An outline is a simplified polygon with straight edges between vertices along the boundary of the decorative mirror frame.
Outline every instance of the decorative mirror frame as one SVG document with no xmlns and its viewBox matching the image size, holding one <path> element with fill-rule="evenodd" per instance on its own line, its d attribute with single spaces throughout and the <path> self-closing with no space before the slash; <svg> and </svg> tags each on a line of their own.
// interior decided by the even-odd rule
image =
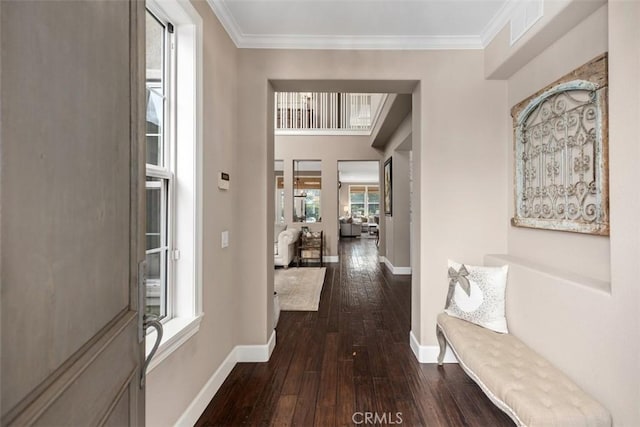
<svg viewBox="0 0 640 427">
<path fill-rule="evenodd" d="M 515 226 L 601 235 L 609 235 L 608 148 L 608 95 L 607 54 L 605 53 L 570 73 L 513 107 L 510 113 L 513 119 L 515 163 L 515 214 L 510 223 Z"/>
</svg>

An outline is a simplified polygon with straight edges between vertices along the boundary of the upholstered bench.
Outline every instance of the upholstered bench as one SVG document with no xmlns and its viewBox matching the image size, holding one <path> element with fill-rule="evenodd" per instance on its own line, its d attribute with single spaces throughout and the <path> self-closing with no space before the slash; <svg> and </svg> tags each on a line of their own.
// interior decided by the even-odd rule
<svg viewBox="0 0 640 427">
<path fill-rule="evenodd" d="M 611 425 L 611 416 L 605 408 L 576 385 L 569 378 L 513 335 L 497 333 L 463 320 L 441 313 L 437 319 L 437 333 L 440 349 L 438 364 L 442 364 L 447 342 L 451 348 L 463 370 L 475 381 L 489 398 L 501 409 L 510 416 L 517 425 L 533 427 L 540 426 L 587 426 L 591 427 Z"/>
</svg>

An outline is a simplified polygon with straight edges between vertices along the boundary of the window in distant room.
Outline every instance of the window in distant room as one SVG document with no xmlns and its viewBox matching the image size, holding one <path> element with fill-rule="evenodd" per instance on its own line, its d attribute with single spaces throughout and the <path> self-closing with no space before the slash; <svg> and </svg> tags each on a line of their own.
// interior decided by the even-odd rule
<svg viewBox="0 0 640 427">
<path fill-rule="evenodd" d="M 349 185 L 349 192 L 350 210 L 353 217 L 373 217 L 379 214 L 379 209 L 380 193 L 378 185 Z"/>
<path fill-rule="evenodd" d="M 294 172 L 293 189 L 294 208 L 293 213 L 293 221 L 311 223 L 321 221 L 321 214 L 320 203 L 322 183 L 321 172 L 321 161 L 294 160 L 293 168 Z"/>
<path fill-rule="evenodd" d="M 274 164 L 275 186 L 275 223 L 285 223 L 284 212 L 285 195 L 284 184 L 284 160 L 275 160 Z"/>
</svg>

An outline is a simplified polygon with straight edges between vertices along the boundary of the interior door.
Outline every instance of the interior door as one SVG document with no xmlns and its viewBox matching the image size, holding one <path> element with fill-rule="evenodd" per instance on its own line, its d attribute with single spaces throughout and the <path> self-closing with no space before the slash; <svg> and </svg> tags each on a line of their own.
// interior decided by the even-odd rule
<svg viewBox="0 0 640 427">
<path fill-rule="evenodd" d="M 144 350 L 138 304 L 138 264 L 144 260 L 144 154 L 142 141 L 144 110 L 144 2 L 133 1 L 0 1 L 0 38 L 2 49 L 0 68 L 0 226 L 1 296 L 1 425 L 144 425 L 144 392 L 140 384 Z"/>
</svg>

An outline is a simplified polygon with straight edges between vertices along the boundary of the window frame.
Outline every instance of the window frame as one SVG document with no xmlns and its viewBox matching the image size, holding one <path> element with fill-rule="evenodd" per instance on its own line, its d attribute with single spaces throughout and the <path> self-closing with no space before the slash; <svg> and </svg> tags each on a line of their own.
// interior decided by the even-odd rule
<svg viewBox="0 0 640 427">
<path fill-rule="evenodd" d="M 380 184 L 350 184 L 348 192 L 349 204 L 349 211 L 352 217 L 354 214 L 353 209 L 353 205 L 363 205 L 364 215 L 362 216 L 370 217 L 369 212 L 369 204 L 370 206 L 369 198 L 369 188 L 378 188 L 377 192 L 380 193 Z M 351 196 L 353 187 L 360 188 L 364 188 L 364 199 L 362 203 L 352 203 L 352 199 Z M 377 205 L 379 210 L 380 205 L 380 201 L 376 202 L 372 202 L 373 205 Z"/>
<path fill-rule="evenodd" d="M 161 305 L 164 300 L 164 308 L 165 314 L 160 316 L 163 323 L 171 318 L 172 311 L 169 303 L 171 294 L 171 287 L 174 283 L 170 279 L 170 275 L 173 269 L 171 265 L 170 257 L 171 253 L 171 243 L 169 221 L 169 212 L 171 208 L 169 201 L 169 188 L 170 182 L 166 179 L 153 177 L 148 174 L 145 186 L 146 190 L 157 188 L 160 190 L 160 205 L 161 209 L 160 216 L 160 241 L 156 247 L 145 250 L 146 256 L 158 253 L 160 254 L 160 279 L 158 282 L 160 289 L 160 297 Z M 148 291 L 150 282 L 156 282 L 156 279 L 149 279 L 149 275 L 147 275 L 146 286 Z M 149 181 L 148 178 L 155 178 L 160 180 L 154 181 Z M 160 310 L 162 314 L 162 306 Z"/>
<path fill-rule="evenodd" d="M 164 302 L 164 315 L 162 305 L 160 311 L 160 321 L 164 324 L 174 318 L 175 310 L 176 281 L 175 276 L 175 216 L 176 211 L 175 190 L 175 164 L 176 142 L 175 126 L 176 106 L 176 83 L 175 78 L 176 72 L 175 33 L 168 30 L 169 25 L 173 25 L 167 17 L 160 11 L 148 5 L 145 12 L 150 14 L 164 27 L 163 31 L 162 84 L 156 85 L 145 80 L 145 87 L 164 87 L 163 94 L 163 116 L 161 136 L 161 146 L 158 154 L 160 157 L 157 165 L 146 163 L 146 179 L 153 178 L 165 184 L 167 190 L 161 192 L 162 196 L 161 229 L 165 231 L 164 254 L 164 263 L 161 262 L 161 292 L 161 306 Z M 158 251 L 154 249 L 145 250 L 146 256 Z M 149 180 L 144 186 L 147 187 Z M 164 292 L 164 301 L 162 296 Z"/>
<path fill-rule="evenodd" d="M 163 322 L 164 332 L 159 348 L 148 367 L 148 371 L 152 370 L 197 332 L 203 316 L 202 280 L 203 216 L 202 166 L 203 112 L 202 100 L 203 88 L 203 27 L 202 18 L 191 3 L 178 0 L 147 0 L 146 7 L 155 17 L 173 24 L 172 38 L 174 58 L 171 74 L 174 79 L 171 91 L 176 107 L 168 117 L 172 142 L 163 148 L 169 159 L 173 178 L 170 188 L 173 210 L 171 218 L 172 230 L 172 245 L 169 254 L 173 268 L 171 272 L 173 282 L 171 300 L 172 316 Z M 166 171 L 151 165 L 147 172 L 161 178 L 169 177 Z M 146 350 L 147 356 L 155 342 L 156 332 L 152 331 L 146 337 Z"/>
</svg>

